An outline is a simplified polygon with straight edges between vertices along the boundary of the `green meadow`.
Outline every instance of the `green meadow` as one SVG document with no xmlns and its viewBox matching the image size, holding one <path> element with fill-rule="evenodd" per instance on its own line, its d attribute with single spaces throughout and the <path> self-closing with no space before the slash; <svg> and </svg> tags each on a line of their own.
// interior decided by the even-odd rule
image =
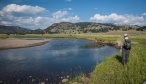
<svg viewBox="0 0 146 84">
<path fill-rule="evenodd" d="M 95 70 L 92 71 L 94 72 L 91 72 L 89 77 L 88 78 L 89 80 L 85 83 L 90 84 L 142 84 L 145 80 L 146 82 L 146 35 L 141 34 L 139 35 L 131 35 L 129 36 L 132 42 L 132 48 L 130 54 L 128 63 L 124 65 L 122 64 L 121 63 L 121 51 L 115 56 L 110 57 L 105 59 L 102 63 L 96 65 Z M 8 35 L 2 34 L 1 33 L 0 38 L 4 39 L 9 38 L 77 38 L 88 39 L 105 40 L 122 40 L 122 35 L 118 35 L 94 34 L 43 34 L 45 35 L 38 34 L 34 34 L 16 35 Z M 82 77 L 85 75 L 83 74 L 80 75 L 70 80 L 67 84 L 71 84 L 74 82 L 84 83 L 83 82 Z"/>
</svg>

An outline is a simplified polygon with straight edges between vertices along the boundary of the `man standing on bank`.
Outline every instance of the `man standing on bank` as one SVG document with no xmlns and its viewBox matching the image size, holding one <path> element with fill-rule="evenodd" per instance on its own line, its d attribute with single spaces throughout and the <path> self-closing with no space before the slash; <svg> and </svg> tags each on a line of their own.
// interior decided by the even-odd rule
<svg viewBox="0 0 146 84">
<path fill-rule="evenodd" d="M 124 40 L 122 48 L 122 63 L 125 64 L 128 62 L 129 55 L 131 48 L 131 42 L 128 37 L 128 34 L 124 34 Z"/>
</svg>

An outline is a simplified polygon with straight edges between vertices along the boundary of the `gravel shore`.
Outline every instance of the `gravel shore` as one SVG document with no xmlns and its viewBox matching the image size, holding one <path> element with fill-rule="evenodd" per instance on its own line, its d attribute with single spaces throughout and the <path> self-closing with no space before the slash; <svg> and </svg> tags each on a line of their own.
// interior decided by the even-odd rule
<svg viewBox="0 0 146 84">
<path fill-rule="evenodd" d="M 9 49 L 19 48 L 30 47 L 42 45 L 48 43 L 48 40 L 31 40 L 21 39 L 17 39 L 13 38 L 15 39 L 0 39 L 0 50 Z"/>
</svg>

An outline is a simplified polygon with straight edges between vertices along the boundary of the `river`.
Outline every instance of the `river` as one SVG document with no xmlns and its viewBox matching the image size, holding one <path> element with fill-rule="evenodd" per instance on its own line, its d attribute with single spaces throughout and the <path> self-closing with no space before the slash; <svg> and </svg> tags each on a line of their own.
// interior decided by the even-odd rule
<svg viewBox="0 0 146 84">
<path fill-rule="evenodd" d="M 57 84 L 57 82 L 59 82 L 64 78 L 70 78 L 77 75 L 81 73 L 81 72 L 86 74 L 92 72 L 94 69 L 97 63 L 101 63 L 106 57 L 109 57 L 117 54 L 119 50 L 113 47 L 109 46 L 100 46 L 100 47 L 95 45 L 93 46 L 94 42 L 93 42 L 89 40 L 81 39 L 76 39 L 64 38 L 58 39 L 51 39 L 48 43 L 44 45 L 26 48 L 3 50 L 0 51 L 0 82 L 2 82 L 8 84 L 16 84 L 20 83 L 24 84 L 28 83 L 33 84 L 37 83 L 41 81 L 44 81 L 49 84 L 50 83 Z M 92 45 L 91 47 L 88 45 Z"/>
</svg>

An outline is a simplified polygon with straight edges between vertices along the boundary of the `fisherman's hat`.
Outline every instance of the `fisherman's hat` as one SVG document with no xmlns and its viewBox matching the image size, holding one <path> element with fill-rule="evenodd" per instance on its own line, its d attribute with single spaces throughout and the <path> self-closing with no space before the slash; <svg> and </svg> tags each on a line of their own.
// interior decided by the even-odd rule
<svg viewBox="0 0 146 84">
<path fill-rule="evenodd" d="M 128 37 L 128 34 L 124 34 L 124 37 Z"/>
</svg>

